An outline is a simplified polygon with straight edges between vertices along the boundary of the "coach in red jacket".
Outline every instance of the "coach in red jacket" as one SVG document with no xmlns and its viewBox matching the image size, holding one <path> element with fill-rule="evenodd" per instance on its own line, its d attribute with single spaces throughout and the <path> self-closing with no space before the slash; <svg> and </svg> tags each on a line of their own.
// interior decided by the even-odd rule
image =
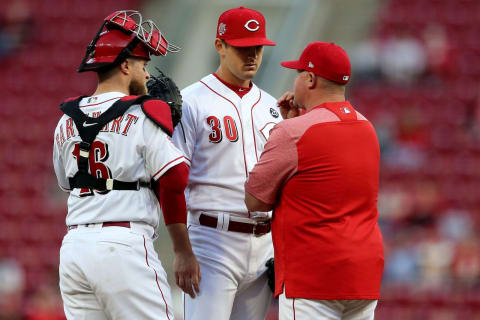
<svg viewBox="0 0 480 320">
<path fill-rule="evenodd" d="M 350 64 L 346 51 L 332 43 L 314 42 L 306 47 L 298 61 L 282 62 L 282 66 L 298 70 L 293 93 L 286 92 L 278 102 L 285 120 L 274 127 L 259 161 L 252 171 L 245 186 L 246 192 L 245 202 L 250 211 L 266 211 L 274 209 L 272 228 L 275 253 L 275 296 L 280 296 L 280 319 L 350 319 L 354 320 L 373 319 L 379 293 L 384 262 L 382 238 L 378 223 L 377 203 L 379 172 L 379 146 L 375 131 L 370 122 L 345 99 L 345 87 L 350 78 Z"/>
</svg>

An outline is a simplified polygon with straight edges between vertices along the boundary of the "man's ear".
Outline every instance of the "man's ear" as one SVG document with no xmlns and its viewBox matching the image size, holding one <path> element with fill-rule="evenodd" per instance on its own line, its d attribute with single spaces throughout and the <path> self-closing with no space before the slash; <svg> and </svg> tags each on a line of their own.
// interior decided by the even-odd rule
<svg viewBox="0 0 480 320">
<path fill-rule="evenodd" d="M 308 88 L 310 89 L 314 89 L 316 87 L 317 79 L 317 78 L 314 73 L 310 72 L 308 72 Z"/>
<path fill-rule="evenodd" d="M 128 75 L 130 72 L 130 63 L 129 59 L 125 59 L 119 66 L 120 70 L 123 74 Z"/>
<path fill-rule="evenodd" d="M 222 40 L 218 38 L 216 38 L 214 44 L 214 46 L 217 51 L 222 58 L 225 54 L 224 52 L 225 50 L 225 46 Z"/>
</svg>

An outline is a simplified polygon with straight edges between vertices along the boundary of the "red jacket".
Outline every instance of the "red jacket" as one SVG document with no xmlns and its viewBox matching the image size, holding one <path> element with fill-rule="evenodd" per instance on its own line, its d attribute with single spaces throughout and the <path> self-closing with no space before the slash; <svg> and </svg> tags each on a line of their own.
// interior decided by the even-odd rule
<svg viewBox="0 0 480 320">
<path fill-rule="evenodd" d="M 321 104 L 302 116 L 281 122 L 273 130 L 258 164 L 251 173 L 245 189 L 261 201 L 275 205 L 272 229 L 275 252 L 275 270 L 276 274 L 275 295 L 281 294 L 284 288 L 287 297 L 322 300 L 333 299 L 378 299 L 384 262 L 382 238 L 377 221 L 378 217 L 377 206 L 380 155 L 378 141 L 372 125 L 347 102 Z"/>
</svg>

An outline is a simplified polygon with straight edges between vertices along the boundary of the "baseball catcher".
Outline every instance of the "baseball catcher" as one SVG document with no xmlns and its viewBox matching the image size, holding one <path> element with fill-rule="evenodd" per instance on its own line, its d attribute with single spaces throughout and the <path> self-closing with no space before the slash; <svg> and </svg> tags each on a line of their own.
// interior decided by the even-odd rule
<svg viewBox="0 0 480 320">
<path fill-rule="evenodd" d="M 66 221 L 67 233 L 61 246 L 59 264 L 59 283 L 66 319 L 174 319 L 170 288 L 165 271 L 154 247 L 156 232 L 162 215 L 175 250 L 174 273 L 176 284 L 193 299 L 199 293 L 200 269 L 190 245 L 186 223 L 187 213 L 184 191 L 189 177 L 189 161 L 172 142 L 173 126 L 171 113 L 180 118 L 181 97 L 174 83 L 162 75 L 154 79 L 166 86 L 155 91 L 161 99 L 147 95 L 148 64 L 152 56 L 164 56 L 169 52 L 177 52 L 180 48 L 168 42 L 164 35 L 152 20 L 144 18 L 139 11 L 119 9 L 106 17 L 87 49 L 78 72 L 97 72 L 98 86 L 92 94 L 66 99 L 61 105 L 62 115 L 55 129 L 53 153 L 53 165 L 60 189 L 69 193 Z"/>
</svg>

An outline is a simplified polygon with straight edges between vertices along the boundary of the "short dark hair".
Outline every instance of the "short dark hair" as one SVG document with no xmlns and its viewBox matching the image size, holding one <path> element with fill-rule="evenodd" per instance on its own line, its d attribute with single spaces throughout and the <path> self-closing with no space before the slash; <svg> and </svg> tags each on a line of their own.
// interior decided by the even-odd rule
<svg viewBox="0 0 480 320">
<path fill-rule="evenodd" d="M 220 39 L 222 43 L 223 44 L 227 47 L 232 46 L 228 44 L 224 39 Z"/>
</svg>

